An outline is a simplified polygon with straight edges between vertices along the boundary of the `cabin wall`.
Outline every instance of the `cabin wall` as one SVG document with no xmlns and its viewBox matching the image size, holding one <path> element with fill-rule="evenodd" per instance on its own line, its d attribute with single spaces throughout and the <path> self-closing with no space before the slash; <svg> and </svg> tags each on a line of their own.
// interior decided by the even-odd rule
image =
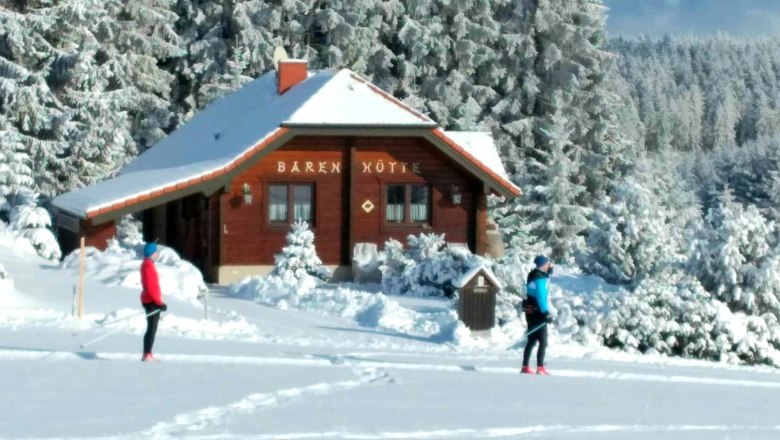
<svg viewBox="0 0 780 440">
<path fill-rule="evenodd" d="M 220 266 L 268 266 L 274 264 L 274 254 L 281 253 L 291 226 L 287 223 L 272 223 L 269 218 L 269 186 L 275 184 L 313 184 L 315 196 L 313 230 L 318 253 L 326 265 L 337 266 L 351 264 L 351 250 L 356 242 L 374 242 L 381 248 L 390 237 L 405 243 L 407 235 L 428 232 L 444 233 L 447 241 L 463 243 L 475 251 L 478 243 L 476 231 L 478 197 L 484 197 L 479 183 L 425 140 L 417 138 L 329 137 L 301 136 L 293 139 L 232 180 L 225 195 L 221 198 L 222 221 Z M 388 184 L 427 184 L 431 190 L 431 215 L 429 224 L 393 224 L 386 222 L 386 193 Z M 454 186 L 458 187 L 463 201 L 458 205 L 452 204 L 451 195 Z M 244 184 L 248 184 L 252 199 L 251 205 L 244 200 Z M 363 208 L 373 204 L 372 210 Z"/>
<path fill-rule="evenodd" d="M 353 242 L 372 242 L 382 247 L 385 241 L 392 238 L 405 243 L 407 235 L 427 232 L 444 233 L 446 241 L 467 244 L 474 251 L 474 239 L 472 232 L 474 228 L 475 198 L 476 183 L 471 177 L 424 139 L 416 138 L 363 138 L 356 140 L 355 165 L 354 203 L 352 209 L 354 219 Z M 401 225 L 386 222 L 387 184 L 427 184 L 431 189 L 431 222 L 426 225 Z M 451 196 L 453 186 L 457 186 L 462 196 L 461 202 L 458 206 L 452 203 Z M 367 200 L 377 206 L 367 213 L 362 206 Z"/>
<path fill-rule="evenodd" d="M 274 254 L 280 253 L 286 242 L 286 236 L 290 230 L 289 223 L 271 223 L 269 216 L 269 186 L 275 184 L 313 184 L 315 197 L 313 205 L 314 217 L 311 228 L 315 235 L 315 243 L 319 255 L 325 264 L 336 265 L 346 263 L 348 251 L 345 239 L 349 230 L 346 200 L 345 176 L 349 175 L 347 139 L 340 137 L 297 137 L 265 157 L 258 163 L 233 179 L 221 203 L 223 227 L 221 265 L 274 265 Z M 251 204 L 245 203 L 243 186 L 246 182 L 253 198 Z"/>
<path fill-rule="evenodd" d="M 96 225 L 89 224 L 84 227 L 85 241 L 85 246 L 89 246 L 94 247 L 100 250 L 105 250 L 107 247 L 107 241 L 115 237 L 116 235 L 116 224 L 112 221 Z"/>
</svg>

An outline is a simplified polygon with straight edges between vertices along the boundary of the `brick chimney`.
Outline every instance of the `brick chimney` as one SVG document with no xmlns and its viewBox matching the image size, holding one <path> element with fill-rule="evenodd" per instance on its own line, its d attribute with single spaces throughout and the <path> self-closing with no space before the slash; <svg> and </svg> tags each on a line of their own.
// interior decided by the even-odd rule
<svg viewBox="0 0 780 440">
<path fill-rule="evenodd" d="M 307 77 L 308 62 L 306 60 L 288 59 L 278 61 L 277 74 L 278 94 L 282 94 L 292 87 L 306 79 Z"/>
</svg>

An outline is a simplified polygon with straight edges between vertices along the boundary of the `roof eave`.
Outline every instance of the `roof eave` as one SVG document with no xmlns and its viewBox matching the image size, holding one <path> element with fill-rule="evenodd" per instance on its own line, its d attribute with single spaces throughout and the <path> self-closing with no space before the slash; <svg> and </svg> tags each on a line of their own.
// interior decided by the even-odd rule
<svg viewBox="0 0 780 440">
<path fill-rule="evenodd" d="M 463 150 L 463 148 L 458 146 L 453 140 L 445 135 L 443 130 L 437 128 L 426 132 L 423 136 L 430 141 L 451 158 L 466 168 L 475 176 L 485 183 L 493 192 L 511 199 L 522 195 L 521 189 L 509 181 L 506 177 L 498 175 L 494 172 L 488 172 L 474 162 L 462 151 L 458 151 L 452 144 Z"/>
<path fill-rule="evenodd" d="M 92 224 L 98 224 L 117 219 L 125 215 L 141 211 L 183 197 L 201 192 L 208 196 L 231 181 L 233 177 L 267 154 L 293 137 L 292 130 L 280 128 L 234 159 L 232 163 L 218 170 L 188 179 L 153 191 L 149 191 L 85 210 L 62 204 L 54 204 L 57 209 L 86 220 L 90 220 Z"/>
</svg>

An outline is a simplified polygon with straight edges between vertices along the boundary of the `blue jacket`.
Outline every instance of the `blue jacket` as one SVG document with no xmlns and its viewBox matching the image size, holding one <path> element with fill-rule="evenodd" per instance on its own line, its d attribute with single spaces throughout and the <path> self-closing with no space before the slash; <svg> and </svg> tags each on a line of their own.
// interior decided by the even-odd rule
<svg viewBox="0 0 780 440">
<path fill-rule="evenodd" d="M 534 269 L 529 274 L 527 280 L 527 293 L 529 297 L 534 297 L 541 312 L 545 314 L 548 313 L 548 286 L 549 274 L 538 269 Z"/>
</svg>

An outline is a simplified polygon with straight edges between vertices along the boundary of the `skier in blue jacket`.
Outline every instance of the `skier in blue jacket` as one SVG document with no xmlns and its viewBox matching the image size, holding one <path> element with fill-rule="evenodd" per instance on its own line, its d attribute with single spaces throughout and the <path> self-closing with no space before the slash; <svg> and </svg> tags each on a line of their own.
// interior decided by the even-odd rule
<svg viewBox="0 0 780 440">
<path fill-rule="evenodd" d="M 529 365 L 531 354 L 538 341 L 539 345 L 537 353 L 537 374 L 549 375 L 544 366 L 544 359 L 547 342 L 547 324 L 552 322 L 548 305 L 548 290 L 549 278 L 553 271 L 553 267 L 548 257 L 539 254 L 534 260 L 535 267 L 529 274 L 527 278 L 527 299 L 523 305 L 529 332 L 523 358 L 523 364 L 521 372 L 525 374 L 534 374 Z"/>
</svg>

